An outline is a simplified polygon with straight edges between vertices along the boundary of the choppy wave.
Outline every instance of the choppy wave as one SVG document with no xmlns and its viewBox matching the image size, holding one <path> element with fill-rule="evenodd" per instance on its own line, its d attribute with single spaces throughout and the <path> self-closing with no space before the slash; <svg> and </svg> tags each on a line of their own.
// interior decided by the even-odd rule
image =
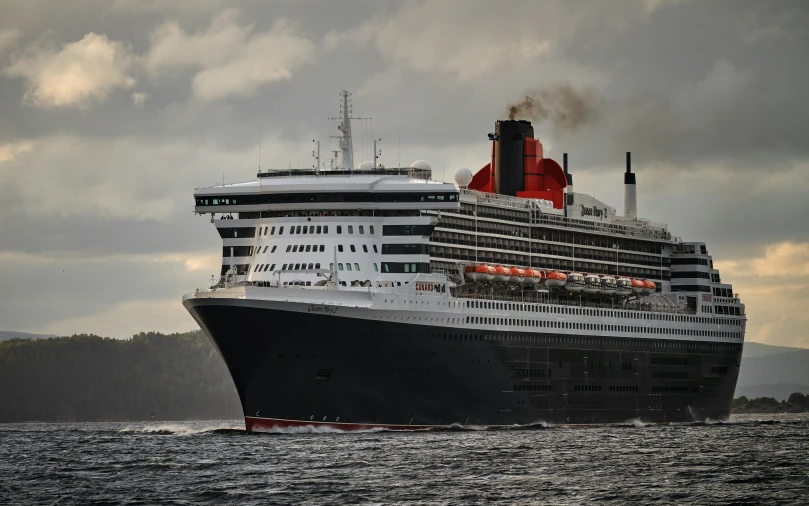
<svg viewBox="0 0 809 506">
<path fill-rule="evenodd" d="M 168 502 L 182 504 L 485 504 L 500 505 L 523 504 L 805 504 L 809 493 L 809 415 L 751 415 L 715 423 L 646 424 L 638 419 L 615 425 L 553 426 L 541 422 L 497 428 L 459 426 L 407 432 L 379 429 L 345 432 L 323 425 L 274 430 L 283 437 L 267 438 L 247 435 L 241 422 L 166 422 L 0 425 L 3 457 L 0 461 L 0 501 L 12 504 L 108 503 L 155 504 Z"/>
</svg>

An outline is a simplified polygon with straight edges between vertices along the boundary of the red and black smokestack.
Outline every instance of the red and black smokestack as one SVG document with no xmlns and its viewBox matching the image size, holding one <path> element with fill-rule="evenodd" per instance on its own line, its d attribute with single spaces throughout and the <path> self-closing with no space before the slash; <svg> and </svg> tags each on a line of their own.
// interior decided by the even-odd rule
<svg viewBox="0 0 809 506">
<path fill-rule="evenodd" d="M 528 153 L 525 149 L 525 139 L 533 139 L 534 131 L 530 122 L 525 120 L 501 120 L 496 122 L 494 141 L 494 172 L 495 192 L 504 195 L 516 196 L 518 192 L 525 191 L 525 177 L 526 157 L 532 158 L 531 163 L 536 166 L 536 152 Z"/>
</svg>

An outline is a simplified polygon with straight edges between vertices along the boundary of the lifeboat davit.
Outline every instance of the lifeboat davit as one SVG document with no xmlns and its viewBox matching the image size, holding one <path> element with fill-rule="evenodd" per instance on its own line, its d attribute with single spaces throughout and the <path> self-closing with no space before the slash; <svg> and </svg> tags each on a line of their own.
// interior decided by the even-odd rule
<svg viewBox="0 0 809 506">
<path fill-rule="evenodd" d="M 650 294 L 655 293 L 656 289 L 656 285 L 655 283 L 645 279 L 642 282 L 644 286 L 643 285 L 642 293 L 646 295 Z"/>
<path fill-rule="evenodd" d="M 601 289 L 601 280 L 597 275 L 593 274 L 589 274 L 584 276 L 584 287 L 583 291 L 586 293 L 595 294 L 599 293 Z"/>
<path fill-rule="evenodd" d="M 567 275 L 567 281 L 565 287 L 568 291 L 573 292 L 582 292 L 585 288 L 585 283 L 584 276 L 580 273 L 576 272 L 572 272 Z"/>
<path fill-rule="evenodd" d="M 476 281 L 490 281 L 494 279 L 494 268 L 484 263 L 485 264 L 471 265 L 465 266 L 465 274 L 467 278 Z"/>
<path fill-rule="evenodd" d="M 524 283 L 530 285 L 536 285 L 540 284 L 543 280 L 542 272 L 534 269 L 525 269 L 525 279 Z"/>
<path fill-rule="evenodd" d="M 602 276 L 600 279 L 601 282 L 600 293 L 606 295 L 615 295 L 617 288 L 616 279 L 611 276 Z"/>
<path fill-rule="evenodd" d="M 525 270 L 521 268 L 515 267 L 510 267 L 509 271 L 511 275 L 510 283 L 520 284 L 525 282 L 526 277 Z"/>
<path fill-rule="evenodd" d="M 644 284 L 643 281 L 633 278 L 631 278 L 631 282 L 632 292 L 637 294 L 641 294 L 642 293 L 644 288 Z"/>
<path fill-rule="evenodd" d="M 616 280 L 616 291 L 617 295 L 622 296 L 629 296 L 632 292 L 632 283 L 630 278 L 625 277 L 621 277 Z"/>
<path fill-rule="evenodd" d="M 494 266 L 494 281 L 499 282 L 509 282 L 511 278 L 510 270 L 499 265 Z"/>
<path fill-rule="evenodd" d="M 565 286 L 567 279 L 567 275 L 559 271 L 551 271 L 546 274 L 546 279 L 545 284 L 549 287 L 560 287 Z"/>
</svg>

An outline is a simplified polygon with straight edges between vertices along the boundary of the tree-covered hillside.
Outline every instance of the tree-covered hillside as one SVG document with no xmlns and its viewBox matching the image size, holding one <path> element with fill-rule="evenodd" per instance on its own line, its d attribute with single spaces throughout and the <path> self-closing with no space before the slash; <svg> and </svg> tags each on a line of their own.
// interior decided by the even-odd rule
<svg viewBox="0 0 809 506">
<path fill-rule="evenodd" d="M 151 418 L 163 420 L 241 418 L 241 412 L 237 395 L 224 363 L 203 333 L 198 331 L 180 334 L 141 333 L 126 341 L 89 335 L 33 340 L 17 339 L 0 342 L 0 422 L 43 421 L 147 420 Z"/>
</svg>

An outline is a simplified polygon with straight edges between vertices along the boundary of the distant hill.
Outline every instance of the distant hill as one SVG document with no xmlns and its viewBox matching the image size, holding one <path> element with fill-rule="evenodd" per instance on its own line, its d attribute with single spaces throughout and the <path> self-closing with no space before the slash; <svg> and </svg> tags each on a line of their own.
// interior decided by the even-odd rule
<svg viewBox="0 0 809 506">
<path fill-rule="evenodd" d="M 153 415 L 156 420 L 230 419 L 241 418 L 240 403 L 233 383 L 222 360 L 205 335 L 200 331 L 179 334 L 141 333 L 128 340 L 113 339 L 90 335 L 80 335 L 50 339 L 21 339 L 0 341 L 0 422 L 150 420 Z"/>
<path fill-rule="evenodd" d="M 744 344 L 743 357 L 746 358 L 753 358 L 770 355 L 793 352 L 808 351 L 805 349 L 801 348 L 777 346 L 753 342 L 747 342 Z"/>
<path fill-rule="evenodd" d="M 809 393 L 809 349 L 782 347 L 749 342 L 745 343 L 740 373 L 735 393 L 736 398 L 743 395 L 749 398 L 758 397 L 772 397 L 780 401 L 788 398 L 791 393 L 796 392 Z"/>
<path fill-rule="evenodd" d="M 57 337 L 53 335 L 39 334 L 34 334 L 22 332 L 10 331 L 4 331 L 0 330 L 0 341 L 3 341 L 16 338 L 29 339 L 38 339 L 42 338 Z"/>
</svg>

